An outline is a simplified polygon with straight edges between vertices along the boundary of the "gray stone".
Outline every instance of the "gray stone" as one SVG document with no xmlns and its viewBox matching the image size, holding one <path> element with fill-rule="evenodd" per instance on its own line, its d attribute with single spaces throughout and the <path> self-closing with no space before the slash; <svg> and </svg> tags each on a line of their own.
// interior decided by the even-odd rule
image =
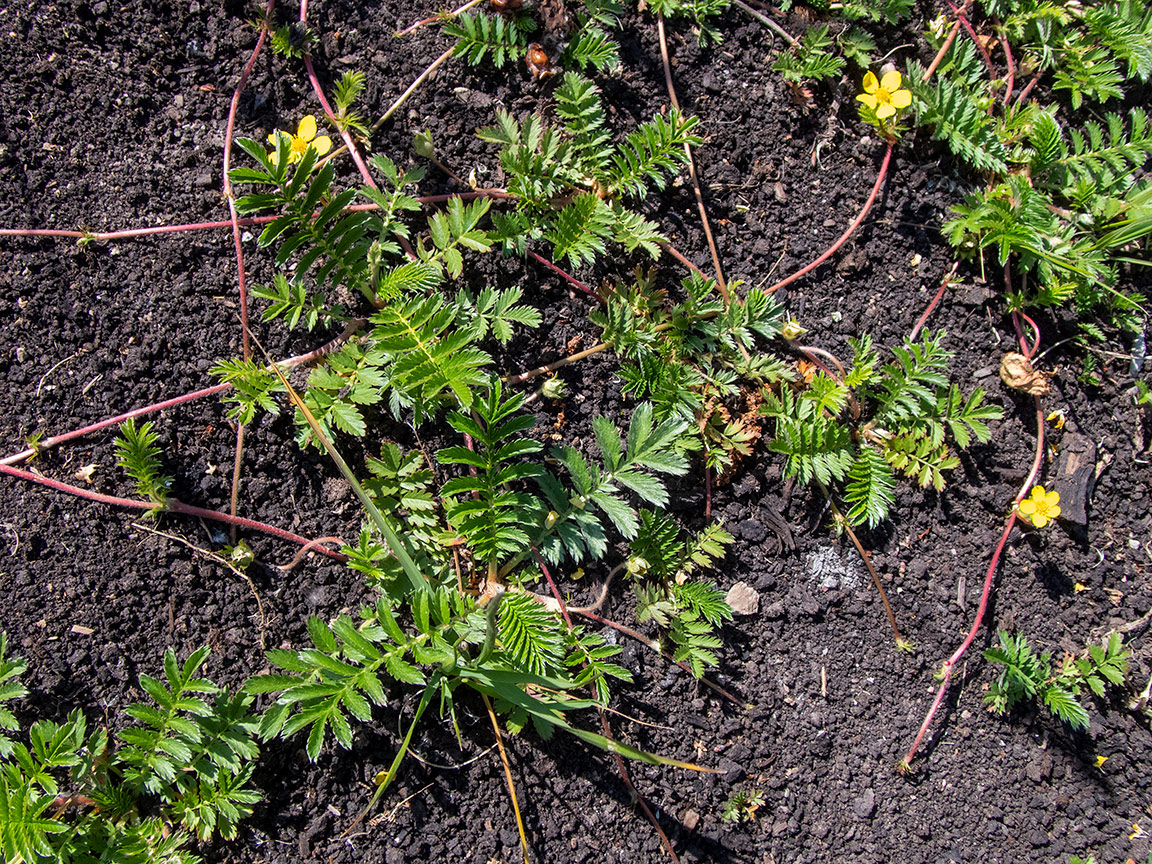
<svg viewBox="0 0 1152 864">
<path fill-rule="evenodd" d="M 875 792 L 871 789 L 867 789 L 863 794 L 854 799 L 853 804 L 853 811 L 858 819 L 870 819 L 874 813 L 875 809 Z"/>
<path fill-rule="evenodd" d="M 745 582 L 741 581 L 731 586 L 724 599 L 737 615 L 747 616 L 756 614 L 759 610 L 760 604 L 760 597 L 757 591 Z"/>
</svg>

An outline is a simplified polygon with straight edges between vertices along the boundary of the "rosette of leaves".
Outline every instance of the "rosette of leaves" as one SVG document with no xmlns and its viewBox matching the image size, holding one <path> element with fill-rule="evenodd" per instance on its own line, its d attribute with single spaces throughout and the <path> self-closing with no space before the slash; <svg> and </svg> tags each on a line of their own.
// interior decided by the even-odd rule
<svg viewBox="0 0 1152 864">
<path fill-rule="evenodd" d="M 238 822 L 250 814 L 260 795 L 248 785 L 258 748 L 253 739 L 258 720 L 248 713 L 252 698 L 226 692 L 198 674 L 209 654 L 208 648 L 200 648 L 180 665 L 171 649 L 163 657 L 164 680 L 142 674 L 139 685 L 153 701 L 128 706 L 124 713 L 137 722 L 111 737 L 103 727 L 90 732 L 86 717 L 76 709 L 63 722 L 37 721 L 18 740 L 0 739 L 0 852 L 9 864 L 33 864 L 38 861 L 146 861 L 158 864 L 188 864 L 200 860 L 186 848 L 195 840 L 235 839 Z M 25 664 L 4 658 L 5 639 L 0 634 L 0 702 L 26 693 L 14 680 Z M 0 708 L 0 728 L 17 729 L 6 709 Z"/>
<path fill-rule="evenodd" d="M 843 381 L 820 371 L 801 387 L 784 386 L 777 392 L 765 390 L 762 414 L 775 420 L 775 431 L 769 449 L 786 456 L 784 475 L 827 487 L 845 482 L 844 497 L 849 506 L 847 518 L 852 525 L 866 522 L 873 528 L 885 519 L 894 497 L 895 472 L 900 471 L 921 486 L 943 490 L 946 473 L 960 464 L 948 441 L 962 449 L 990 438 L 987 422 L 1003 416 L 1000 407 L 984 404 L 984 391 L 978 387 L 967 396 L 945 375 L 951 353 L 942 347 L 944 331 L 933 334 L 925 330 L 917 344 L 908 340 L 891 350 L 896 361 L 878 368 L 879 356 L 868 336 L 852 341 L 855 361 Z"/>
<path fill-rule="evenodd" d="M 731 620 L 733 613 L 722 592 L 709 580 L 690 578 L 699 571 L 714 568 L 725 555 L 725 547 L 733 542 L 733 537 L 718 524 L 710 525 L 694 536 L 685 538 L 681 530 L 666 513 L 645 509 L 640 512 L 641 525 L 630 547 L 632 556 L 628 570 L 634 577 L 638 599 L 637 616 L 640 621 L 652 620 L 666 633 L 675 661 L 687 663 L 696 677 L 702 677 L 705 668 L 719 665 L 714 651 L 722 644 L 714 632 L 724 621 Z"/>
<path fill-rule="evenodd" d="M 1008 299 L 1013 307 L 1073 304 L 1089 334 L 1103 336 L 1098 326 L 1086 318 L 1091 309 L 1102 310 L 1119 326 L 1132 331 L 1145 316 L 1141 296 L 1117 290 L 1118 262 L 1147 259 L 1147 238 L 1152 232 L 1151 187 L 1140 171 L 1152 150 L 1152 133 L 1145 110 L 1101 111 L 1088 118 L 1079 110 L 1084 103 L 1105 103 L 1123 96 L 1130 84 L 1147 81 L 1152 73 L 1152 14 L 1144 5 L 1127 1 L 1096 4 L 987 3 L 983 9 L 1000 22 L 994 35 L 1009 40 L 1017 63 L 1016 92 L 1029 85 L 1024 76 L 1044 76 L 1052 83 L 1051 98 L 1044 101 L 1005 100 L 1007 81 L 989 79 L 985 65 L 971 40 L 956 40 L 931 83 L 923 83 L 923 68 L 910 62 L 905 79 L 915 95 L 913 106 L 918 122 L 930 127 L 957 157 L 980 173 L 980 191 L 969 194 L 945 228 L 949 241 L 967 255 L 992 249 L 1000 266 L 1012 261 L 1016 270 L 1034 277 Z M 940 33 L 929 38 L 937 47 L 944 37 Z"/>
<path fill-rule="evenodd" d="M 996 713 L 1003 714 L 1023 702 L 1035 699 L 1075 729 L 1088 729 L 1089 716 L 1080 699 L 1084 689 L 1103 699 L 1107 686 L 1122 687 L 1126 678 L 1131 651 L 1123 646 L 1121 634 L 1113 632 L 1100 644 L 1090 644 L 1082 657 L 1066 655 L 1057 669 L 1053 671 L 1050 653 L 1037 654 L 1024 634 L 1011 635 L 1006 631 L 998 631 L 999 645 L 984 652 L 984 658 L 1002 667 L 997 679 L 989 688 L 985 700 Z"/>
<path fill-rule="evenodd" d="M 788 365 L 760 349 L 763 343 L 779 335 L 785 309 L 762 292 L 754 289 L 741 299 L 736 293 L 727 304 L 715 295 L 715 282 L 694 275 L 680 282 L 686 299 L 671 303 L 665 290 L 656 287 L 653 274 L 638 273 L 633 283 L 616 285 L 605 291 L 605 309 L 591 311 L 588 318 L 602 328 L 602 337 L 623 360 L 619 374 L 627 395 L 652 400 L 657 418 L 678 417 L 689 425 L 678 446 L 684 450 L 703 450 L 706 466 L 721 475 L 731 470 L 742 456 L 747 456 L 760 433 L 759 421 L 751 404 L 758 387 L 794 377 Z M 734 293 L 740 283 L 729 286 Z"/>
<path fill-rule="evenodd" d="M 629 251 L 640 249 L 657 258 L 662 237 L 656 225 L 622 204 L 620 197 L 643 198 L 650 187 L 661 189 L 686 160 L 684 145 L 701 143 L 694 131 L 698 121 L 673 109 L 667 116 L 658 115 L 617 144 L 612 141 L 598 87 L 578 73 L 568 72 L 553 94 L 561 125 L 553 129 L 534 113 L 519 120 L 498 108 L 496 125 L 480 130 L 480 139 L 501 146 L 499 160 L 507 178 L 506 190 L 516 198 L 516 210 L 511 213 L 493 213 L 494 237 L 508 251 L 523 252 L 529 241 L 545 239 L 553 245 L 555 259 L 565 258 L 574 266 L 591 263 L 606 251 L 609 241 L 619 244 Z"/>
</svg>

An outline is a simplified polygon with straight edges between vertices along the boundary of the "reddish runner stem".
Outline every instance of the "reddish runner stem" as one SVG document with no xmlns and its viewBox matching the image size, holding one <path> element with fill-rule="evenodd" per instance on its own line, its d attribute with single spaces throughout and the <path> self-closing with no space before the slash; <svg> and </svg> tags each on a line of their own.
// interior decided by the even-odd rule
<svg viewBox="0 0 1152 864">
<path fill-rule="evenodd" d="M 669 243 L 662 241 L 657 241 L 657 244 L 686 267 L 693 273 L 704 279 L 711 279 L 707 274 Z"/>
<path fill-rule="evenodd" d="M 395 32 L 394 36 L 398 38 L 402 37 L 411 33 L 423 26 L 441 21 L 458 17 L 459 15 L 482 2 L 484 0 L 469 0 L 465 4 L 450 12 L 440 14 L 419 20 L 400 31 Z"/>
<path fill-rule="evenodd" d="M 1039 74 L 1036 74 L 1021 91 L 1017 98 L 1016 105 L 1020 106 L 1029 94 L 1039 79 Z"/>
<path fill-rule="evenodd" d="M 647 819 L 653 826 L 658 834 L 663 847 L 675 864 L 679 864 L 679 860 L 668 838 L 643 797 L 637 791 L 631 781 L 625 764 L 620 755 L 613 750 L 613 755 L 621 778 L 634 801 L 639 804 Z M 602 731 L 606 739 L 614 740 L 604 710 L 600 708 L 599 713 Z"/>
<path fill-rule="evenodd" d="M 232 220 L 216 221 L 124 230 L 109 232 L 89 232 L 66 229 L 0 229 L 0 236 L 29 237 L 55 237 L 105 242 L 155 235 L 232 227 Z M 442 203 L 451 199 L 472 200 L 479 198 L 508 199 L 514 197 L 502 189 L 478 189 L 474 191 L 418 197 L 417 201 L 424 205 Z M 239 218 L 235 224 L 245 227 L 264 225 L 277 220 L 277 215 Z M 350 205 L 344 212 L 370 211 L 380 209 L 378 204 Z"/>
<path fill-rule="evenodd" d="M 533 555 L 545 578 L 558 604 L 563 617 L 570 631 L 574 628 L 569 613 L 568 609 L 554 581 L 546 564 L 540 555 L 537 547 L 533 544 L 531 547 Z"/>
<path fill-rule="evenodd" d="M 973 42 L 979 50 L 983 58 L 989 73 L 991 79 L 995 80 L 997 77 L 989 52 L 976 33 L 967 18 L 965 14 L 961 13 L 958 18 L 960 22 L 965 28 Z"/>
<path fill-rule="evenodd" d="M 1038 476 L 1044 451 L 1044 417 L 1040 397 L 1035 396 L 1037 431 L 1037 441 L 1034 458 L 1030 471 L 1015 499 L 1004 528 L 987 570 L 976 616 L 965 640 L 949 659 L 942 666 L 943 680 L 930 709 L 921 726 L 911 747 L 899 764 L 902 769 L 907 770 L 944 699 L 954 668 L 972 643 L 982 624 L 987 608 L 996 571 L 1001 557 L 1017 518 L 1016 506 L 1028 493 Z"/>
<path fill-rule="evenodd" d="M 1000 35 L 1005 54 L 1007 66 L 1006 88 L 1003 100 L 1005 107 L 1009 105 L 1013 92 L 1015 81 L 1015 74 L 1016 70 L 1010 44 L 1002 31 Z"/>
<path fill-rule="evenodd" d="M 939 65 L 943 60 L 954 41 L 959 31 L 961 21 L 957 20 L 930 65 L 926 70 L 921 80 L 927 82 L 935 72 Z"/>
<path fill-rule="evenodd" d="M 923 327 L 942 298 L 953 277 L 957 271 L 960 262 L 955 262 L 950 270 L 943 280 L 940 287 L 924 312 L 916 322 L 908 338 L 909 341 L 913 341 Z"/>
<path fill-rule="evenodd" d="M 647 646 L 658 653 L 666 660 L 678 666 L 692 676 L 692 670 L 686 663 L 676 660 L 661 649 L 657 640 L 650 639 L 637 631 L 633 629 L 603 617 L 592 611 L 585 609 L 572 609 L 577 613 L 618 631 Z M 700 678 L 699 681 L 722 697 L 741 707 L 745 707 L 748 703 L 742 702 L 723 688 L 706 678 Z"/>
<path fill-rule="evenodd" d="M 309 539 L 269 524 L 187 504 L 174 499 L 168 501 L 161 512 L 178 513 L 243 527 L 302 545 L 312 543 Z M 0 472 L 82 498 L 105 504 L 139 510 L 154 510 L 157 505 L 153 502 L 111 496 L 78 487 L 37 474 L 7 465 L 0 465 Z M 346 556 L 320 547 L 313 547 L 334 560 L 347 561 Z"/>
<path fill-rule="evenodd" d="M 1039 327 L 1029 316 L 1022 312 L 1013 313 L 1025 321 L 1032 329 L 1035 337 L 1031 347 L 1024 350 L 1025 355 L 1030 360 L 1034 357 L 1039 347 L 1041 335 Z M 1023 348 L 1024 346 L 1023 334 L 1017 323 L 1017 329 L 1021 336 L 1021 342 Z"/>
<path fill-rule="evenodd" d="M 131 410 L 116 416 L 67 432 L 39 441 L 36 447 L 27 449 L 0 460 L 0 465 L 11 465 L 32 457 L 38 452 L 68 441 L 139 416 L 179 405 L 183 403 L 218 393 L 231 388 L 232 384 L 222 383 L 145 407 Z"/>
<path fill-rule="evenodd" d="M 246 278 L 238 219 L 230 178 L 231 150 L 236 117 L 240 98 L 260 53 L 267 34 L 267 22 L 270 18 L 275 4 L 275 0 L 267 0 L 264 17 L 256 44 L 235 88 L 230 104 L 224 143 L 222 187 L 222 192 L 228 204 L 238 271 L 239 300 L 242 330 L 242 341 L 243 355 L 246 360 L 250 358 L 250 345 Z"/>
<path fill-rule="evenodd" d="M 798 279 L 820 266 L 838 250 L 852 235 L 859 227 L 870 210 L 874 203 L 888 171 L 893 150 L 893 143 L 889 142 L 875 183 L 868 198 L 857 216 L 837 241 L 815 260 L 805 267 L 767 289 L 765 293 L 770 294 Z"/>
<path fill-rule="evenodd" d="M 603 302 L 602 298 L 586 285 L 572 276 L 552 262 L 536 253 L 530 250 L 527 253 L 529 257 L 541 264 L 566 280 L 569 284 L 600 302 Z"/>
<path fill-rule="evenodd" d="M 53 447 L 65 442 L 136 417 L 142 416 L 225 391 L 233 386 L 229 382 L 216 385 L 126 412 L 71 431 L 52 436 L 39 442 L 36 446 L 4 458 L 0 460 L 0 465 L 11 465 L 33 457 L 36 453 Z M 279 365 L 290 368 L 309 362 L 318 355 L 322 356 L 327 346 L 322 346 L 320 349 L 282 361 Z M 346 338 L 347 331 L 340 338 Z"/>
<path fill-rule="evenodd" d="M 240 77 L 231 99 L 224 143 L 222 179 L 222 192 L 228 204 L 236 260 L 242 337 L 242 350 L 245 361 L 251 358 L 251 341 L 249 327 L 249 307 L 245 265 L 237 210 L 229 175 L 234 128 L 240 98 L 259 55 L 267 34 L 267 23 L 273 11 L 275 0 L 268 0 L 256 45 Z M 237 516 L 244 438 L 244 425 L 238 422 L 236 429 L 236 441 L 230 501 L 230 512 L 233 517 Z M 231 539 L 234 544 L 237 538 L 237 527 L 233 525 L 231 531 Z"/>
</svg>

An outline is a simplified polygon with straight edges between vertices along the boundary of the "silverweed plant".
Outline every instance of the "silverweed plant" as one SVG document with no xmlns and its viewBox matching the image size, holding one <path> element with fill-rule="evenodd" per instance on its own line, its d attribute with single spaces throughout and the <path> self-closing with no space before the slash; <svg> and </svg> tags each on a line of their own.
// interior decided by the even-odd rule
<svg viewBox="0 0 1152 864">
<path fill-rule="evenodd" d="M 197 649 L 180 665 L 171 649 L 163 657 L 163 679 L 141 674 L 139 684 L 151 701 L 129 705 L 123 711 L 132 722 L 113 736 L 104 728 L 91 729 L 83 712 L 74 709 L 63 722 L 41 720 L 23 730 L 5 704 L 28 695 L 18 678 L 27 668 L 20 658 L 6 658 L 6 635 L 0 632 L 0 729 L 19 734 L 16 739 L 0 735 L 0 851 L 8 864 L 34 864 L 41 861 L 109 861 L 157 864 L 193 864 L 201 859 L 189 849 L 212 838 L 235 839 L 239 821 L 248 816 L 262 796 L 248 784 L 260 749 L 255 740 L 259 718 L 249 713 L 252 697 L 230 694 L 199 674 L 210 653 L 206 647 Z"/>
<path fill-rule="evenodd" d="M 1005 631 L 999 631 L 999 645 L 984 652 L 984 658 L 1003 667 L 985 696 L 985 701 L 995 713 L 1004 714 L 1023 702 L 1035 699 L 1074 729 L 1085 730 L 1089 724 L 1089 716 L 1080 699 L 1085 689 L 1098 698 L 1105 698 L 1107 686 L 1119 688 L 1124 686 L 1132 651 L 1123 646 L 1121 634 L 1113 632 L 1100 644 L 1090 644 L 1082 656 L 1065 655 L 1058 667 L 1053 671 L 1050 653 L 1037 654 L 1023 634 L 1011 635 Z"/>
<path fill-rule="evenodd" d="M 997 0 L 979 4 L 985 36 L 1004 47 L 1004 64 L 997 67 L 978 42 L 956 40 L 931 83 L 922 82 L 923 68 L 913 60 L 906 68 L 916 123 L 930 129 L 962 163 L 981 175 L 980 189 L 970 194 L 944 229 L 958 253 L 979 258 L 982 266 L 988 249 L 995 264 L 1020 276 L 1019 286 L 1006 285 L 1009 309 L 1072 305 L 1085 335 L 1104 336 L 1093 315 L 1103 312 L 1108 322 L 1130 333 L 1138 332 L 1146 315 L 1142 296 L 1116 289 L 1121 266 L 1147 262 L 1147 238 L 1152 232 L 1152 187 L 1140 171 L 1152 151 L 1152 129 L 1143 108 L 1118 109 L 1109 107 L 1152 76 L 1152 11 L 1130 0 L 1096 4 L 1053 4 L 1021 0 Z M 944 42 L 943 26 L 932 26 L 927 38 L 934 49 Z M 1092 105 L 1092 115 L 1079 109 Z"/>
</svg>

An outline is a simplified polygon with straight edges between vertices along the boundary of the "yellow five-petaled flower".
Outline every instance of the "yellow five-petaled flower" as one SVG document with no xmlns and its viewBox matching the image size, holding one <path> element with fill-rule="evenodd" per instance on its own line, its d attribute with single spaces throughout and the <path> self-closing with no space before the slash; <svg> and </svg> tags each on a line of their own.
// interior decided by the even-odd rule
<svg viewBox="0 0 1152 864">
<path fill-rule="evenodd" d="M 1018 506 L 1019 514 L 1037 528 L 1043 528 L 1052 520 L 1058 517 L 1061 511 L 1059 504 L 1060 497 L 1057 491 L 1046 492 L 1043 486 L 1036 485 L 1032 488 L 1030 496 L 1022 500 Z"/>
<path fill-rule="evenodd" d="M 303 157 L 309 146 L 315 150 L 318 156 L 323 156 L 331 150 L 332 142 L 328 136 L 317 136 L 317 123 L 314 115 L 306 115 L 301 120 L 298 126 L 296 134 L 284 133 L 290 137 L 290 148 L 289 161 L 293 163 L 298 161 Z M 277 132 L 268 134 L 268 139 L 273 147 L 277 146 Z"/>
<path fill-rule="evenodd" d="M 901 88 L 902 79 L 899 71 L 891 70 L 879 80 L 870 70 L 863 79 L 864 94 L 857 95 L 857 99 L 875 111 L 877 118 L 882 120 L 895 115 L 898 111 L 908 107 L 911 103 L 911 92 Z"/>
</svg>

